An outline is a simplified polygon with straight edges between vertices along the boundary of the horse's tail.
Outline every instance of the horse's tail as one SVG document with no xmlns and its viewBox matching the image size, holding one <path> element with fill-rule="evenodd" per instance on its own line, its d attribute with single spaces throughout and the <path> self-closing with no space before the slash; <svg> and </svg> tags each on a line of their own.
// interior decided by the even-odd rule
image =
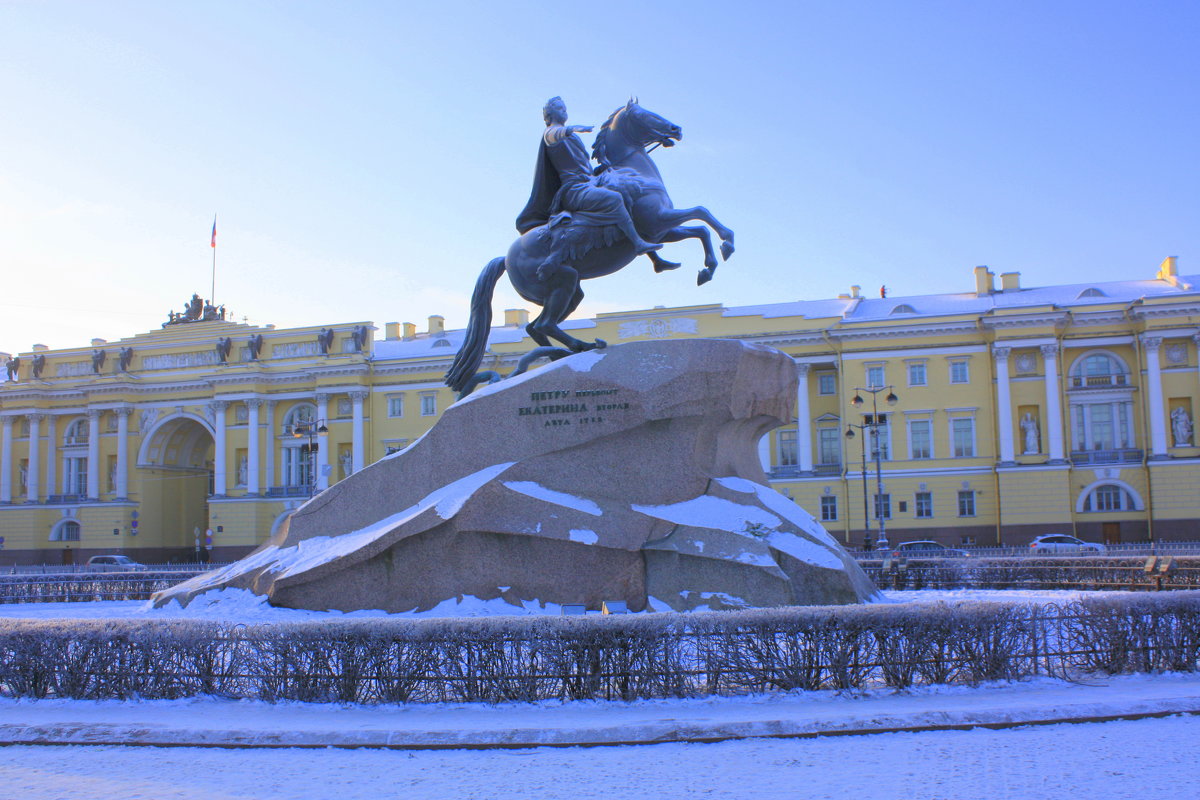
<svg viewBox="0 0 1200 800">
<path fill-rule="evenodd" d="M 495 285 L 506 269 L 505 257 L 498 257 L 489 262 L 479 276 L 472 296 L 470 317 L 463 343 L 443 381 L 457 392 L 462 392 L 470 383 L 482 361 L 490 331 L 492 315 L 491 303 Z"/>
</svg>

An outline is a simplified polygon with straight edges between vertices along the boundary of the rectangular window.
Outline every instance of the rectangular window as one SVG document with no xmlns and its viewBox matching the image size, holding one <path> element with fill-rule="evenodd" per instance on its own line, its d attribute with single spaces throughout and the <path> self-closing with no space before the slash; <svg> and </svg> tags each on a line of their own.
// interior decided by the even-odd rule
<svg viewBox="0 0 1200 800">
<path fill-rule="evenodd" d="M 314 454 L 309 452 L 307 444 L 296 447 L 282 447 L 282 485 L 290 487 L 309 487 L 312 474 L 311 468 L 314 460 Z"/>
<path fill-rule="evenodd" d="M 401 451 L 410 444 L 408 439 L 398 439 L 396 440 L 386 440 L 383 442 L 385 451 L 385 456 Z"/>
<path fill-rule="evenodd" d="M 67 457 L 64 461 L 64 485 L 66 494 L 84 496 L 88 493 L 87 478 L 87 457 Z"/>
<path fill-rule="evenodd" d="M 872 365 L 866 367 L 867 388 L 876 388 L 886 386 L 885 366 L 881 365 Z"/>
<path fill-rule="evenodd" d="M 908 363 L 908 382 L 910 386 L 927 386 L 926 366 L 925 362 Z"/>
<path fill-rule="evenodd" d="M 891 511 L 890 494 L 875 494 L 875 519 L 891 519 Z"/>
<path fill-rule="evenodd" d="M 933 505 L 931 492 L 925 492 L 917 492 L 915 495 L 915 516 L 918 518 L 933 518 Z"/>
<path fill-rule="evenodd" d="M 974 420 L 969 418 L 951 419 L 951 435 L 953 446 L 954 457 L 975 457 Z"/>
<path fill-rule="evenodd" d="M 436 416 L 437 412 L 437 395 L 432 391 L 427 393 L 422 393 L 420 398 L 421 404 L 421 416 Z"/>
<path fill-rule="evenodd" d="M 969 363 L 965 361 L 956 361 L 950 362 L 950 383 L 955 384 L 962 384 L 969 383 Z"/>
<path fill-rule="evenodd" d="M 821 514 L 821 519 L 826 522 L 838 520 L 838 506 L 837 497 L 833 495 L 823 495 L 820 502 Z"/>
<path fill-rule="evenodd" d="M 841 463 L 841 435 L 839 429 L 827 427 L 818 428 L 818 463 L 822 465 L 837 465 Z"/>
<path fill-rule="evenodd" d="M 403 395 L 395 395 L 387 397 L 387 413 L 388 417 L 402 417 L 404 409 L 404 400 Z"/>
<path fill-rule="evenodd" d="M 910 459 L 933 459 L 932 424 L 931 420 L 911 420 L 909 424 L 909 435 Z"/>
<path fill-rule="evenodd" d="M 793 430 L 789 431 L 779 431 L 778 438 L 778 466 L 795 466 L 798 464 L 797 455 L 797 432 Z"/>
<path fill-rule="evenodd" d="M 876 449 L 878 449 L 882 460 L 890 460 L 890 443 L 891 437 L 887 414 L 878 414 L 878 424 L 874 424 L 875 420 L 874 415 L 864 415 L 864 424 L 868 426 L 865 433 L 869 436 L 868 449 L 868 458 L 874 459 Z"/>
<path fill-rule="evenodd" d="M 975 494 L 974 490 L 964 490 L 958 492 L 958 516 L 963 517 L 972 517 L 976 516 Z"/>
<path fill-rule="evenodd" d="M 823 395 L 833 395 L 837 393 L 836 378 L 836 374 L 829 372 L 818 373 L 817 379 L 818 385 L 818 394 Z"/>
</svg>

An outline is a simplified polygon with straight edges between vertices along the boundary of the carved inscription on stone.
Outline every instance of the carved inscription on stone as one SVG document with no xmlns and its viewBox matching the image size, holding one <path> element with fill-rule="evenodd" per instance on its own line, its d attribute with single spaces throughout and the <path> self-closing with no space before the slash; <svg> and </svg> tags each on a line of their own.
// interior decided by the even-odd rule
<svg viewBox="0 0 1200 800">
<path fill-rule="evenodd" d="M 618 338 L 625 339 L 639 337 L 661 338 L 673 333 L 695 334 L 698 330 L 698 325 L 696 320 L 692 318 L 677 318 L 667 319 L 658 318 L 647 320 L 638 320 L 622 323 L 618 329 Z"/>
<path fill-rule="evenodd" d="M 274 346 L 272 350 L 272 356 L 276 358 L 287 358 L 321 354 L 320 346 L 316 341 L 311 342 L 296 342 L 279 344 Z"/>
<path fill-rule="evenodd" d="M 82 361 L 80 362 L 74 362 L 60 363 L 55 365 L 55 375 L 58 377 L 73 377 L 93 374 L 91 361 Z"/>
<path fill-rule="evenodd" d="M 530 393 L 531 405 L 519 407 L 516 414 L 520 417 L 530 417 L 540 421 L 542 427 L 568 427 L 574 425 L 593 425 L 603 423 L 605 419 L 629 410 L 629 404 L 619 398 L 620 389 L 605 389 L 564 391 L 543 391 Z"/>
</svg>

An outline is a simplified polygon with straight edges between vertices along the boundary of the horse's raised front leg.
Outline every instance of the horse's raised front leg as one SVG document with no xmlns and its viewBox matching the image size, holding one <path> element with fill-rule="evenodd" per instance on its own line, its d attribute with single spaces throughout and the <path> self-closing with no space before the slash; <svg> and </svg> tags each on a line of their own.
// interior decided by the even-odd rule
<svg viewBox="0 0 1200 800">
<path fill-rule="evenodd" d="M 712 279 L 715 270 L 719 263 L 714 252 L 708 228 L 701 226 L 678 226 L 667 232 L 663 237 L 663 242 L 676 242 L 688 238 L 700 239 L 705 253 L 704 263 L 706 267 L 700 271 L 697 278 L 697 285 L 702 285 Z"/>
<path fill-rule="evenodd" d="M 583 298 L 577 271 L 568 266 L 561 266 L 549 279 L 551 288 L 541 312 L 526 328 L 530 336 L 541 346 L 549 346 L 551 339 L 557 340 L 573 352 L 579 352 L 606 347 L 606 342 L 598 339 L 594 342 L 590 343 L 577 339 L 565 333 L 558 325 L 577 307 Z"/>
<path fill-rule="evenodd" d="M 687 221 L 698 220 L 712 228 L 718 235 L 722 241 L 721 252 L 723 260 L 727 260 L 734 252 L 734 232 L 721 223 L 703 205 L 686 209 L 675 209 L 663 214 L 663 218 L 677 225 Z"/>
</svg>

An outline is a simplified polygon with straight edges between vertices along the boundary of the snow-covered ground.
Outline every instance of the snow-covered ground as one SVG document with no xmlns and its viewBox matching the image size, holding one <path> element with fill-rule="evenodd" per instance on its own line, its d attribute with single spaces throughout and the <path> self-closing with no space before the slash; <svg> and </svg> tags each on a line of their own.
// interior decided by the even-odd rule
<svg viewBox="0 0 1200 800">
<path fill-rule="evenodd" d="M 19 728 L 42 730 L 47 741 L 107 741 L 177 733 L 172 747 L 10 745 L 0 748 L 0 796 L 14 800 L 119 799 L 188 800 L 354 800 L 379 797 L 536 799 L 559 798 L 860 798 L 908 800 L 931 798 L 1127 798 L 1196 796 L 1195 742 L 1200 740 L 1200 717 L 1187 716 L 1017 727 L 1004 729 L 932 730 L 928 727 L 1181 710 L 1200 712 L 1200 677 L 1174 676 L 1125 676 L 1084 686 L 1048 680 L 971 689 L 940 687 L 905 693 L 813 693 L 630 703 L 584 703 L 495 706 L 348 708 L 294 704 L 231 703 L 213 700 L 138 703 L 0 702 L 0 733 L 6 741 L 20 741 Z M 591 747 L 517 746 L 535 734 L 566 744 L 563 734 L 639 737 L 668 728 L 680 734 L 655 745 Z M 369 746 L 369 733 L 392 731 L 394 746 L 420 730 L 443 733 L 442 749 L 391 749 Z M 177 746 L 188 740 L 216 745 L 222 733 L 248 736 L 237 749 Z M 321 733 L 332 743 L 366 748 L 278 747 Z M 677 740 L 707 735 L 752 737 L 707 743 Z M 892 730 L 868 735 L 811 735 L 864 729 Z"/>
</svg>

